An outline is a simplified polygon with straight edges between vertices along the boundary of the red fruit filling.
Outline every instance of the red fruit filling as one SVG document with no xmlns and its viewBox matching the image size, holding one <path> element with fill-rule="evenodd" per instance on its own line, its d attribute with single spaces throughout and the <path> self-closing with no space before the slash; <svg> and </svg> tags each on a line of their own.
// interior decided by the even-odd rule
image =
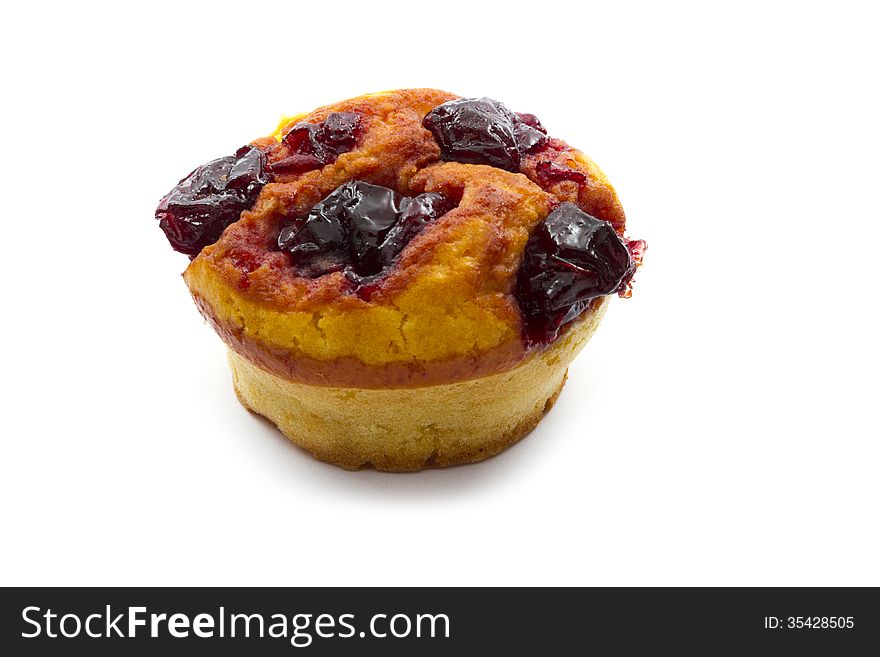
<svg viewBox="0 0 880 657">
<path fill-rule="evenodd" d="M 361 118 L 359 114 L 346 112 L 333 112 L 323 122 L 316 124 L 301 122 L 293 126 L 281 140 L 289 149 L 290 155 L 269 165 L 271 173 L 288 173 L 295 174 L 319 168 L 335 161 L 339 155 L 353 149 L 360 133 Z"/>
<path fill-rule="evenodd" d="M 530 344 L 548 343 L 556 337 L 563 326 L 575 319 L 588 308 L 592 300 L 600 296 L 627 291 L 637 263 L 632 251 L 608 222 L 602 221 L 582 211 L 573 203 L 562 203 L 536 228 L 527 243 L 523 261 L 518 272 L 515 295 L 524 317 L 526 342 Z M 640 256 L 644 249 L 644 242 L 634 242 Z"/>
<path fill-rule="evenodd" d="M 173 248 L 178 251 L 194 257 L 206 246 L 217 241 L 225 228 L 239 219 L 241 212 L 251 207 L 263 186 L 269 181 L 266 172 L 266 156 L 261 150 L 250 146 L 245 146 L 238 150 L 235 155 L 216 159 L 199 167 L 178 183 L 159 203 L 155 215 Z"/>
<path fill-rule="evenodd" d="M 278 247 L 291 255 L 292 262 L 299 276 L 315 277 L 337 271 L 344 271 L 347 278 L 368 294 L 373 283 L 386 272 L 407 244 L 429 224 L 453 208 L 452 201 L 440 193 L 424 193 L 414 197 L 405 197 L 388 188 L 359 181 L 352 181 L 343 184 L 310 210 L 306 217 L 293 219 L 281 229 L 278 239 Z"/>
</svg>

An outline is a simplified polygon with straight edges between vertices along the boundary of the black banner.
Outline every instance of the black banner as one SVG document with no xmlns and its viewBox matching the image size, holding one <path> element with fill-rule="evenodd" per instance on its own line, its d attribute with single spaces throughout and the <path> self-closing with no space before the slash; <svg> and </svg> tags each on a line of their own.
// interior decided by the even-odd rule
<svg viewBox="0 0 880 657">
<path fill-rule="evenodd" d="M 673 654 L 711 654 L 736 648 L 752 654 L 864 654 L 865 649 L 880 647 L 880 600 L 876 589 L 803 588 L 799 589 L 549 589 L 545 588 L 475 589 L 396 589 L 222 588 L 204 589 L 127 588 L 3 589 L 2 594 L 2 649 L 6 655 L 62 655 L 74 650 L 91 655 L 149 654 L 188 655 L 208 650 L 225 654 L 294 654 L 333 655 L 381 652 L 390 655 L 445 655 L 479 649 L 526 654 L 563 654 L 587 652 L 600 646 L 617 654 L 632 654 L 632 650 L 674 650 Z"/>
</svg>

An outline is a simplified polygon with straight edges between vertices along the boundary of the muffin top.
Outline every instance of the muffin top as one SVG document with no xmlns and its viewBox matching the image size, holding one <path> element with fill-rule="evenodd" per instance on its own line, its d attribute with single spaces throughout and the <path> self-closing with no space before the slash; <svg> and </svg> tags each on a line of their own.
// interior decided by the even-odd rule
<svg viewBox="0 0 880 657">
<path fill-rule="evenodd" d="M 584 154 L 551 137 L 533 115 L 517 114 L 491 99 L 465 99 L 429 88 L 365 95 L 284 120 L 274 133 L 194 171 L 163 199 L 156 214 L 172 245 L 194 258 L 183 276 L 202 312 L 231 347 L 267 369 L 294 380 L 327 385 L 371 387 L 427 384 L 465 379 L 514 366 L 532 350 L 546 345 L 609 293 L 627 294 L 645 244 L 624 239 L 625 215 L 612 187 L 597 166 Z"/>
</svg>

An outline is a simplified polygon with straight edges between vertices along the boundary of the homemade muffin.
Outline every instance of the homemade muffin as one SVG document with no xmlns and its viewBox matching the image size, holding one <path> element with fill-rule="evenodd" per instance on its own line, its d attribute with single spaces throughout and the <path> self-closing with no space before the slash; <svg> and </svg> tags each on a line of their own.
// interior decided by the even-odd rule
<svg viewBox="0 0 880 657">
<path fill-rule="evenodd" d="M 627 296 L 645 244 L 624 239 L 625 216 L 612 187 L 592 160 L 547 134 L 534 115 L 513 113 L 490 99 L 461 99 L 445 92 L 423 89 L 370 94 L 285 120 L 274 134 L 196 169 L 162 200 L 156 213 L 172 246 L 194 258 L 183 275 L 199 308 L 228 345 L 234 385 L 243 405 L 273 421 L 288 437 L 323 460 L 351 469 L 369 465 L 384 470 L 408 470 L 473 461 L 495 454 L 530 431 L 559 395 L 569 363 L 595 330 L 612 294 Z"/>
</svg>

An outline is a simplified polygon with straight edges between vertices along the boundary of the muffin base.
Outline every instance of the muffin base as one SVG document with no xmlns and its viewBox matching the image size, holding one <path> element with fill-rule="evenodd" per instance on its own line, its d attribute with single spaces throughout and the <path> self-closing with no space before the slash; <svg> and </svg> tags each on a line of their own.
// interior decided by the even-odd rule
<svg viewBox="0 0 880 657">
<path fill-rule="evenodd" d="M 290 381 L 264 370 L 231 349 L 229 359 L 235 391 L 244 407 L 271 420 L 289 439 L 321 460 L 353 471 L 368 466 L 378 470 L 402 472 L 474 462 L 493 456 L 529 433 L 556 401 L 566 380 L 568 365 L 594 333 L 607 306 L 608 298 L 602 299 L 548 348 L 535 353 L 510 370 L 462 382 L 422 387 L 379 389 L 324 387 Z"/>
</svg>

